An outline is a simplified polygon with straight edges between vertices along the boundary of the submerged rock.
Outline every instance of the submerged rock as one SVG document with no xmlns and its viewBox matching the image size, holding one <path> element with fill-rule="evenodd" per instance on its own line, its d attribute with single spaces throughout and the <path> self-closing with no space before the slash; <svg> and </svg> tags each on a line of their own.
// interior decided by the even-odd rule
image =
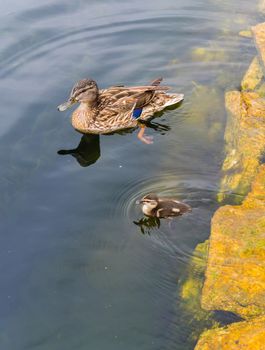
<svg viewBox="0 0 265 350">
<path fill-rule="evenodd" d="M 208 140 L 206 141 L 213 142 L 218 138 L 220 138 L 221 132 L 224 128 L 223 124 L 223 116 L 225 116 L 225 112 L 223 104 L 223 95 L 221 90 L 215 87 L 194 83 L 195 86 L 190 99 L 190 104 L 187 110 L 189 117 L 187 122 L 190 122 L 194 128 L 195 128 L 198 136 L 201 132 L 201 137 L 205 140 L 205 130 L 207 130 L 207 134 Z"/>
<path fill-rule="evenodd" d="M 257 55 L 252 61 L 246 73 L 245 74 L 241 83 L 242 90 L 255 90 L 255 89 L 261 82 L 263 78 L 263 74 L 262 67 L 261 68 Z"/>
<path fill-rule="evenodd" d="M 256 174 L 260 159 L 265 149 L 265 100 L 260 98 L 259 94 L 255 92 L 247 92 L 231 91 L 226 93 L 225 98 L 225 102 L 228 113 L 228 118 L 225 132 L 226 150 L 226 157 L 223 164 L 222 170 L 224 175 L 221 181 L 220 191 L 218 195 L 218 200 L 221 201 L 227 197 L 227 193 L 232 193 L 236 194 L 239 202 L 241 202 L 241 198 L 248 192 L 251 184 Z"/>
<path fill-rule="evenodd" d="M 214 44 L 213 44 L 208 47 L 197 47 L 192 50 L 191 55 L 193 61 L 196 62 L 214 62 L 212 61 L 222 62 L 227 61 L 229 58 L 228 53 L 222 48 Z"/>
<path fill-rule="evenodd" d="M 251 38 L 252 36 L 252 32 L 249 30 L 243 30 L 239 32 L 239 36 L 247 38 Z"/>
<path fill-rule="evenodd" d="M 185 304 L 186 310 L 193 314 L 194 319 L 200 320 L 208 318 L 209 313 L 202 309 L 200 303 L 201 295 L 201 291 L 203 286 L 203 282 L 206 265 L 207 261 L 209 241 L 208 240 L 203 243 L 198 244 L 196 248 L 193 253 L 193 255 L 188 267 L 188 271 L 186 280 L 183 283 L 180 290 L 180 295 Z"/>
<path fill-rule="evenodd" d="M 212 220 L 212 224 L 208 259 L 206 273 L 206 278 L 203 289 L 202 296 L 202 307 L 207 310 L 222 310 L 232 312 L 244 318 L 256 317 L 265 314 L 265 165 L 261 165 L 251 190 L 241 206 L 233 206 L 227 205 L 218 209 Z"/>
<path fill-rule="evenodd" d="M 238 350 L 242 349 L 251 350 L 259 350 L 264 349 L 265 339 L 265 317 L 259 317 L 247 322 L 238 322 L 223 328 L 219 328 L 207 331 L 202 334 L 194 350 Z"/>
<path fill-rule="evenodd" d="M 201 296 L 208 253 L 209 241 L 207 240 L 204 242 L 198 244 L 193 253 L 193 255 L 189 263 L 184 281 L 180 281 L 180 299 L 181 297 L 180 305 L 183 310 L 183 315 L 187 316 L 191 332 L 189 337 L 193 340 L 197 340 L 199 335 L 206 327 L 211 328 L 219 326 L 219 323 L 215 320 L 212 312 L 202 309 L 201 304 Z"/>
</svg>

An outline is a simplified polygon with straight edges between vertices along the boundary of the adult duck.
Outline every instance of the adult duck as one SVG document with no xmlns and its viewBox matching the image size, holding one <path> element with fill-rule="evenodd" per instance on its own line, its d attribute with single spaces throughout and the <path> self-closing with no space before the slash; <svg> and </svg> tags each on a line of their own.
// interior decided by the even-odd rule
<svg viewBox="0 0 265 350">
<path fill-rule="evenodd" d="M 72 114 L 72 125 L 78 131 L 85 134 L 107 134 L 124 129 L 133 128 L 140 126 L 141 128 L 138 134 L 138 138 L 145 143 L 149 144 L 152 143 L 152 138 L 144 135 L 145 125 L 140 121 L 146 121 L 152 118 L 155 113 L 160 111 L 169 106 L 174 105 L 183 100 L 184 94 L 168 93 L 169 87 L 160 85 L 162 78 L 158 78 L 146 86 L 135 86 L 131 87 L 121 86 L 113 86 L 106 89 L 99 89 L 97 83 L 91 79 L 84 79 L 77 82 L 71 91 L 69 99 L 64 103 L 58 106 L 58 111 L 64 111 L 75 103 L 80 103 L 78 107 Z"/>
</svg>

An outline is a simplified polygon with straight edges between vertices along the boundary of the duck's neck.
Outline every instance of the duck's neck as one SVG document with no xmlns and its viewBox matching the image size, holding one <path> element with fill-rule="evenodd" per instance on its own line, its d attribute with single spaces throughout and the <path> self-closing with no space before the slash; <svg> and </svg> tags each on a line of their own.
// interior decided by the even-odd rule
<svg viewBox="0 0 265 350">
<path fill-rule="evenodd" d="M 89 102 L 80 101 L 80 103 L 76 110 L 73 112 L 72 117 L 72 124 L 74 128 L 80 131 L 83 131 L 87 129 L 87 124 L 92 122 L 95 121 L 98 112 L 97 107 L 98 106 L 94 103 L 92 104 Z"/>
<path fill-rule="evenodd" d="M 76 111 L 79 119 L 82 117 L 83 119 L 84 117 L 86 121 L 89 118 L 95 119 L 97 115 L 97 107 L 98 105 L 95 100 L 95 102 L 91 103 L 91 101 L 87 102 L 81 102 Z"/>
<path fill-rule="evenodd" d="M 92 101 L 84 101 L 80 102 L 79 109 L 85 112 L 90 111 L 97 108 L 98 106 L 98 100 L 96 99 Z"/>
</svg>

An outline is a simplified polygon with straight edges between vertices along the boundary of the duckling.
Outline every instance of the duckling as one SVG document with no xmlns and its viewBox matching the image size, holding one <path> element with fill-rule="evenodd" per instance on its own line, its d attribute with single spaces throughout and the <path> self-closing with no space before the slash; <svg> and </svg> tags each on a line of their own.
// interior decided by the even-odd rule
<svg viewBox="0 0 265 350">
<path fill-rule="evenodd" d="M 88 78 L 79 81 L 74 85 L 69 98 L 66 102 L 58 106 L 58 111 L 64 111 L 75 103 L 79 102 L 80 104 L 76 110 L 72 113 L 72 126 L 78 131 L 84 134 L 107 134 L 124 129 L 133 128 L 140 126 L 141 128 L 138 134 L 138 138 L 143 142 L 148 144 L 152 143 L 151 137 L 144 136 L 145 126 L 141 121 L 148 121 L 155 113 L 160 111 L 169 106 L 174 105 L 183 100 L 184 94 L 170 94 L 165 92 L 170 87 L 160 85 L 162 78 L 158 78 L 151 82 L 150 85 L 129 87 L 121 86 L 113 86 L 106 89 L 99 89 L 97 83 L 92 79 Z"/>
<path fill-rule="evenodd" d="M 160 198 L 155 194 L 148 194 L 141 199 L 140 202 L 142 205 L 142 210 L 145 215 L 148 216 L 160 218 L 168 218 L 181 215 L 192 210 L 190 206 L 184 203 L 174 199 L 166 198 Z"/>
</svg>

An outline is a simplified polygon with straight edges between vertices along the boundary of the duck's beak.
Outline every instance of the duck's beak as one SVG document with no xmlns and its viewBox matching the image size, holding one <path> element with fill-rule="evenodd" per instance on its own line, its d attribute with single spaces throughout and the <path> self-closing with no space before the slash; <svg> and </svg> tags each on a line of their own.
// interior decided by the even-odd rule
<svg viewBox="0 0 265 350">
<path fill-rule="evenodd" d="M 74 100 L 69 100 L 64 103 L 58 106 L 57 109 L 61 112 L 62 112 L 71 107 L 75 102 Z"/>
</svg>

